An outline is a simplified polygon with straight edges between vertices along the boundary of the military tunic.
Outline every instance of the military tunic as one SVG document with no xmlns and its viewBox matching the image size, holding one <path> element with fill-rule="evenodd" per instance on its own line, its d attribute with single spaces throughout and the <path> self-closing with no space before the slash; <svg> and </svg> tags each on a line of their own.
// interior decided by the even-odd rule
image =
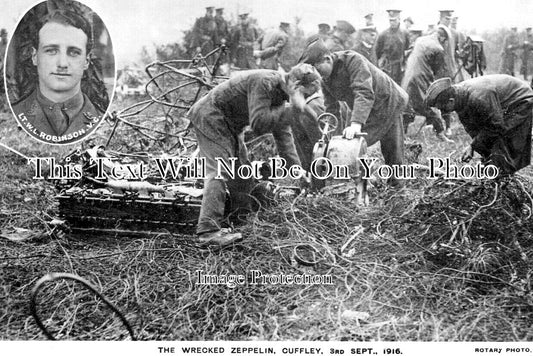
<svg viewBox="0 0 533 356">
<path fill-rule="evenodd" d="M 20 124 L 26 132 L 40 140 L 45 142 L 66 144 L 80 139 L 95 130 L 101 120 L 103 115 L 90 100 L 85 94 L 80 91 L 77 95 L 63 103 L 56 103 L 52 102 L 43 96 L 37 88 L 25 99 L 13 105 L 13 110 Z"/>
<path fill-rule="evenodd" d="M 230 34 L 229 31 L 228 23 L 224 18 L 223 16 L 217 15 L 216 17 L 215 15 L 216 31 L 216 37 L 215 44 L 217 45 L 221 44 L 223 40 L 228 42 Z"/>
<path fill-rule="evenodd" d="M 200 47 L 203 54 L 207 53 L 214 49 L 214 48 L 217 43 L 217 24 L 215 18 L 211 16 L 205 16 L 197 19 L 193 28 L 193 32 L 194 34 L 192 46 L 194 50 L 198 47 Z"/>
<path fill-rule="evenodd" d="M 461 122 L 469 135 L 473 138 L 472 147 L 477 152 L 500 168 L 505 173 L 512 173 L 530 164 L 531 158 L 531 136 L 533 113 L 533 91 L 527 83 L 507 75 L 489 75 L 470 79 L 456 85 L 455 109 Z"/>
<path fill-rule="evenodd" d="M 282 52 L 287 45 L 289 41 L 289 37 L 287 33 L 280 29 L 274 29 L 267 32 L 263 37 L 259 39 L 261 45 L 260 49 L 262 53 L 260 57 L 261 61 L 260 67 L 264 69 L 278 70 L 279 64 L 280 66 L 279 58 Z"/>
<path fill-rule="evenodd" d="M 505 37 L 503 47 L 501 54 L 501 60 L 500 73 L 509 75 L 514 76 L 514 69 L 516 57 L 516 49 L 518 49 L 519 45 L 518 41 L 518 37 L 515 33 L 511 33 Z"/>
<path fill-rule="evenodd" d="M 362 130 L 368 134 L 366 139 L 369 146 L 380 140 L 381 148 L 386 164 L 403 164 L 403 128 L 401 114 L 407 105 L 408 97 L 404 90 L 393 81 L 390 77 L 373 65 L 361 55 L 353 51 L 332 53 L 333 67 L 331 75 L 323 84 L 326 108 L 328 112 L 333 112 L 332 108 L 338 100 L 346 102 L 352 111 L 350 121 L 362 124 Z"/>
<path fill-rule="evenodd" d="M 378 62 L 378 67 L 391 77 L 398 84 L 400 84 L 403 76 L 402 68 L 404 63 L 405 56 L 405 52 L 409 47 L 409 36 L 407 32 L 399 28 L 395 29 L 388 28 L 388 29 L 380 33 L 377 38 L 375 47 L 375 51 Z"/>
<path fill-rule="evenodd" d="M 377 61 L 375 55 L 372 44 L 369 44 L 363 41 L 358 41 L 356 45 L 353 50 L 357 52 L 362 55 L 374 65 L 376 65 Z"/>
<path fill-rule="evenodd" d="M 444 130 L 438 114 L 433 110 L 428 110 L 425 105 L 424 101 L 426 96 L 426 92 L 432 82 L 443 77 L 451 77 L 451 73 L 446 64 L 446 54 L 444 49 L 437 39 L 437 34 L 435 34 L 419 37 L 414 44 L 413 50 L 407 61 L 405 73 L 402 82 L 402 88 L 406 91 L 409 96 L 409 106 L 416 114 L 425 116 L 429 123 L 432 123 L 437 133 Z M 404 121 L 404 125 L 409 124 Z"/>
<path fill-rule="evenodd" d="M 253 58 L 254 44 L 258 38 L 258 33 L 255 27 L 249 25 L 243 26 L 241 25 L 236 28 L 232 34 L 231 45 L 232 46 L 231 55 L 233 63 L 236 67 L 243 69 L 258 69 L 254 56 Z"/>
<path fill-rule="evenodd" d="M 282 74 L 269 70 L 252 70 L 241 72 L 234 77 L 214 88 L 191 108 L 189 117 L 196 133 L 200 150 L 200 157 L 205 157 L 207 176 L 205 180 L 202 204 L 197 230 L 198 234 L 219 230 L 223 219 L 226 197 L 226 185 L 230 193 L 233 209 L 246 209 L 250 203 L 248 195 L 252 187 L 250 180 L 231 179 L 224 169 L 221 173 L 224 179 L 214 179 L 218 172 L 215 157 L 229 164 L 230 157 L 237 157 L 239 166 L 246 162 L 245 147 L 240 136 L 246 126 L 250 125 L 254 133 L 258 135 L 272 133 L 281 156 L 286 159 L 288 165 L 300 164 L 289 123 L 282 119 L 288 97 L 283 89 L 284 81 Z"/>
<path fill-rule="evenodd" d="M 528 80 L 531 67 L 531 51 L 533 51 L 533 34 L 526 35 L 525 40 L 521 47 L 522 48 L 520 73 L 524 76 L 524 80 Z"/>
</svg>

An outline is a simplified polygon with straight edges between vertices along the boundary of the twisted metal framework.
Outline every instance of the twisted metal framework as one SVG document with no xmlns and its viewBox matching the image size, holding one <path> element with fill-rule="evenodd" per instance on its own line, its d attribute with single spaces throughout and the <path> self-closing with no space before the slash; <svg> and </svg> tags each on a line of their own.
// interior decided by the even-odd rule
<svg viewBox="0 0 533 356">
<path fill-rule="evenodd" d="M 145 91 L 149 99 L 139 102 L 112 113 L 110 118 L 114 123 L 112 131 L 107 139 L 106 148 L 115 135 L 118 125 L 122 123 L 128 126 L 140 134 L 145 138 L 157 142 L 163 142 L 173 141 L 172 145 L 166 148 L 167 153 L 178 149 L 178 154 L 184 154 L 183 149 L 187 150 L 195 144 L 186 144 L 185 140 L 190 142 L 195 140 L 187 137 L 188 129 L 183 128 L 175 132 L 174 128 L 179 120 L 183 120 L 187 112 L 198 99 L 221 82 L 229 78 L 218 75 L 224 58 L 226 54 L 226 45 L 221 45 L 205 55 L 198 53 L 193 59 L 187 60 L 180 59 L 165 61 L 155 61 L 146 66 L 145 71 L 149 78 L 145 86 Z M 164 108 L 164 130 L 133 122 L 129 119 L 142 113 L 155 104 Z M 173 109 L 180 115 L 177 119 L 173 117 Z M 213 66 L 208 64 L 214 62 Z"/>
</svg>

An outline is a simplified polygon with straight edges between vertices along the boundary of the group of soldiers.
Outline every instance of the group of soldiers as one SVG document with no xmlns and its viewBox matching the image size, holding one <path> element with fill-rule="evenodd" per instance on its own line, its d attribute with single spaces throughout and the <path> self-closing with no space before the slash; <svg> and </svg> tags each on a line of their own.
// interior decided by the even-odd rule
<svg viewBox="0 0 533 356">
<path fill-rule="evenodd" d="M 267 32 L 262 40 L 270 45 L 252 49 L 254 29 L 247 20 L 249 14 L 240 14 L 241 21 L 232 37 L 234 52 L 231 57 L 234 64 L 238 63 L 241 70 L 213 89 L 190 109 L 189 119 L 198 139 L 199 155 L 206 160 L 206 176 L 197 233 L 202 244 L 223 246 L 242 238 L 241 234 L 226 228 L 226 191 L 230 192 L 230 204 L 233 217 L 249 210 L 253 181 L 217 171 L 219 161 L 234 162 L 237 167 L 249 164 L 243 139 L 247 126 L 257 135 L 272 133 L 279 153 L 289 165 L 295 165 L 303 182 L 310 167 L 313 147 L 321 135 L 317 119 L 322 112 L 335 113 L 340 123 L 337 133 L 349 140 L 365 133 L 368 146 L 379 142 L 385 164 L 389 166 L 404 165 L 404 139 L 407 121 L 421 114 L 432 124 L 439 138 L 448 141 L 450 119 L 453 112 L 473 140 L 463 152 L 462 161 L 469 162 L 476 151 L 481 155 L 483 164 L 494 164 L 502 174 L 511 174 L 531 163 L 531 134 L 533 118 L 533 91 L 528 83 L 508 75 L 483 75 L 464 80 L 461 69 L 473 74 L 470 60 L 474 59 L 475 71 L 482 71 L 486 65 L 479 40 L 459 33 L 452 26 L 452 10 L 441 10 L 439 22 L 425 33 L 418 33 L 410 27 L 414 20 L 403 21 L 408 29 L 401 27 L 400 9 L 387 10 L 390 26 L 379 34 L 373 25 L 371 13 L 365 16 L 366 26 L 357 31 L 348 21 L 338 21 L 332 30 L 325 24 L 319 24 L 319 32 L 307 38 L 296 65 L 283 72 L 274 66 L 267 69 L 256 69 L 272 53 L 279 57 L 280 51 L 287 46 L 283 29 Z M 392 176 L 388 182 L 394 189 L 406 184 L 402 177 Z M 285 39 L 265 41 L 269 37 L 276 38 L 276 32 Z M 239 62 L 241 55 L 248 60 Z M 463 42 L 471 47 L 460 46 Z"/>
<path fill-rule="evenodd" d="M 529 76 L 531 72 L 530 63 L 533 58 L 531 54 L 533 50 L 533 35 L 531 27 L 527 27 L 523 36 L 519 35 L 517 27 L 511 27 L 510 33 L 505 36 L 503 43 L 503 48 L 501 54 L 501 60 L 500 73 L 507 74 L 515 77 L 515 63 L 520 53 L 520 72 L 523 76 L 524 80 L 529 80 Z M 522 42 L 519 38 L 522 37 Z"/>
<path fill-rule="evenodd" d="M 281 64 L 279 59 L 282 52 L 289 41 L 289 35 L 290 23 L 281 21 L 278 28 L 262 33 L 254 24 L 247 11 L 241 11 L 238 16 L 238 24 L 232 27 L 224 17 L 224 8 L 206 7 L 206 14 L 196 20 L 192 32 L 192 39 L 189 50 L 192 55 L 199 53 L 206 54 L 218 46 L 224 45 L 228 48 L 229 56 L 228 60 L 235 69 L 257 69 L 257 68 L 278 70 Z"/>
</svg>

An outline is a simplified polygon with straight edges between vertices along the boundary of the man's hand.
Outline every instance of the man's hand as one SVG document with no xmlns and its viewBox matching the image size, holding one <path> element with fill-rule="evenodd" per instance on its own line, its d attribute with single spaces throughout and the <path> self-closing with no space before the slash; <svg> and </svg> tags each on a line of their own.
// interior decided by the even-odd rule
<svg viewBox="0 0 533 356">
<path fill-rule="evenodd" d="M 461 160 L 463 161 L 461 162 L 468 162 L 472 159 L 474 154 L 474 150 L 473 150 L 472 146 L 468 146 L 463 152 Z"/>
<path fill-rule="evenodd" d="M 359 123 L 352 122 L 350 126 L 346 127 L 343 132 L 343 137 L 344 137 L 348 139 L 353 139 L 356 135 L 361 133 L 361 131 L 362 125 Z"/>
<path fill-rule="evenodd" d="M 293 107 L 294 107 L 300 111 L 303 111 L 306 104 L 306 100 L 304 96 L 300 90 L 296 89 L 297 90 L 294 90 L 290 96 L 290 101 Z"/>
</svg>

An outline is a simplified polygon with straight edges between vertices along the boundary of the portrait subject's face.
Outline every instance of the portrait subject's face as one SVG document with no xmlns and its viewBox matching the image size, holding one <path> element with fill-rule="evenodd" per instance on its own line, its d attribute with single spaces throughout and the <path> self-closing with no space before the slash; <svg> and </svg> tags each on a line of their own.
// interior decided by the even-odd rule
<svg viewBox="0 0 533 356">
<path fill-rule="evenodd" d="M 86 34 L 82 30 L 72 26 L 53 22 L 49 22 L 44 25 L 39 32 L 39 43 L 38 48 L 33 50 L 32 58 L 33 64 L 37 67 L 39 82 L 39 88 L 44 96 L 53 101 L 57 102 L 66 100 L 70 98 L 80 90 L 80 84 L 84 70 L 88 68 L 88 59 L 86 48 L 88 39 Z"/>
</svg>

